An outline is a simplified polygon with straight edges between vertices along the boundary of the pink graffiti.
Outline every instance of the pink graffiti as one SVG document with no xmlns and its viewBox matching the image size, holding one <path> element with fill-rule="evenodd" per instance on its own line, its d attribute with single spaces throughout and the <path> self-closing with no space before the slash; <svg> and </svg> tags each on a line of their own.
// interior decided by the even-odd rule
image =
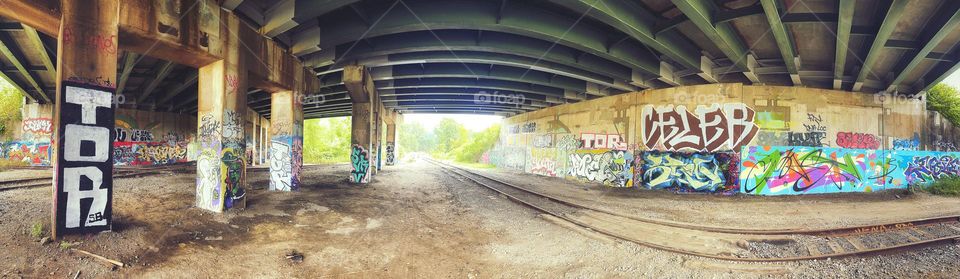
<svg viewBox="0 0 960 279">
<path fill-rule="evenodd" d="M 24 120 L 22 125 L 23 131 L 36 134 L 48 134 L 52 133 L 52 121 L 48 118 L 35 118 Z"/>
<path fill-rule="evenodd" d="M 879 141 L 876 136 L 869 134 L 861 133 L 845 132 L 841 132 L 837 134 L 837 145 L 844 148 L 859 149 L 879 149 Z"/>
<path fill-rule="evenodd" d="M 708 106 L 698 106 L 694 112 L 688 111 L 686 107 L 682 105 L 676 106 L 670 105 L 655 107 L 651 105 L 644 106 L 641 113 L 641 119 L 643 121 L 642 142 L 648 149 L 660 149 L 670 151 L 697 151 L 714 152 L 724 150 L 738 150 L 743 146 L 751 142 L 760 128 L 754 123 L 755 110 L 741 103 L 729 103 L 722 106 L 715 104 Z"/>
</svg>

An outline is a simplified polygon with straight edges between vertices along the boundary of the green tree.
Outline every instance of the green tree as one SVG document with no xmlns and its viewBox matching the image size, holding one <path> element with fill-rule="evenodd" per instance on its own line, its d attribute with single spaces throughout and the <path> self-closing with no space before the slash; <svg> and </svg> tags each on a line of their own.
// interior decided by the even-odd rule
<svg viewBox="0 0 960 279">
<path fill-rule="evenodd" d="M 335 118 L 311 119 L 304 121 L 304 134 L 303 159 L 305 163 L 324 163 L 349 162 L 349 157 L 351 136 L 350 132 L 351 128 L 351 122 L 350 117 L 339 117 Z"/>
<path fill-rule="evenodd" d="M 956 125 L 960 124 L 960 91 L 956 88 L 943 83 L 940 83 L 927 92 L 927 109 L 939 112 L 952 123 Z"/>
<path fill-rule="evenodd" d="M 445 155 L 455 148 L 465 143 L 468 138 L 469 133 L 463 125 L 450 118 L 443 118 L 434 130 L 437 141 L 437 145 L 434 151 L 440 155 Z"/>
<path fill-rule="evenodd" d="M 407 123 L 405 122 L 400 124 L 398 132 L 399 142 L 400 147 L 398 149 L 404 152 L 429 152 L 433 150 L 436 144 L 436 140 L 433 134 L 425 129 L 420 123 Z"/>
<path fill-rule="evenodd" d="M 9 140 L 12 136 L 15 125 L 21 118 L 21 109 L 23 102 L 23 96 L 20 91 L 13 86 L 5 79 L 0 79 L 0 140 Z"/>
<path fill-rule="evenodd" d="M 492 148 L 499 139 L 500 133 L 500 125 L 497 124 L 488 128 L 483 131 L 471 134 L 468 141 L 464 144 L 454 149 L 452 153 L 456 155 L 456 160 L 461 162 L 472 163 L 477 163 L 484 152 Z"/>
</svg>

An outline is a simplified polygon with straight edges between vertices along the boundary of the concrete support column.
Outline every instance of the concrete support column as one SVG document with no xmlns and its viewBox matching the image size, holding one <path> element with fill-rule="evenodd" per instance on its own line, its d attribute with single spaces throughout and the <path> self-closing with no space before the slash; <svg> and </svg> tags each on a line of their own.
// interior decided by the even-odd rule
<svg viewBox="0 0 960 279">
<path fill-rule="evenodd" d="M 387 166 L 392 166 L 396 164 L 396 111 L 391 111 L 385 115 L 384 120 L 386 124 L 385 147 L 385 157 L 384 161 Z"/>
<path fill-rule="evenodd" d="M 54 173 L 53 201 L 51 236 L 55 239 L 63 235 L 106 231 L 112 228 L 112 187 L 114 123 L 115 104 L 114 99 L 118 48 L 119 0 L 64 0 L 61 4 L 62 17 L 58 39 L 56 104 L 53 113 L 55 126 L 54 137 L 56 147 L 53 151 Z"/>
<path fill-rule="evenodd" d="M 229 32 L 222 32 L 224 59 L 209 64 L 199 69 L 198 128 L 198 141 L 200 145 L 200 153 L 197 160 L 196 206 L 210 211 L 221 212 L 231 207 L 245 208 L 245 165 L 244 116 L 246 112 L 247 72 L 240 54 L 240 44 L 238 36 L 239 20 L 235 17 L 221 17 Z"/>
<path fill-rule="evenodd" d="M 379 101 L 379 98 L 375 98 L 375 101 L 373 105 L 374 111 L 373 115 L 374 115 L 372 123 L 373 127 L 373 139 L 372 137 L 373 144 L 374 158 L 373 162 L 374 162 L 373 174 L 376 175 L 382 167 L 382 152 L 381 139 L 383 131 L 382 130 L 382 105 Z"/>
<path fill-rule="evenodd" d="M 302 103 L 298 101 L 294 92 L 290 91 L 272 93 L 271 100 L 271 116 L 272 120 L 270 150 L 270 191 L 298 191 L 300 186 L 299 175 L 302 165 L 303 147 L 303 112 Z"/>
<path fill-rule="evenodd" d="M 354 183 L 368 183 L 372 175 L 372 161 L 373 139 L 375 135 L 373 130 L 374 112 L 374 101 L 377 95 L 372 77 L 364 66 L 349 65 L 344 67 L 342 80 L 352 101 L 351 132 L 351 161 L 352 169 L 350 175 L 350 181 Z"/>
</svg>

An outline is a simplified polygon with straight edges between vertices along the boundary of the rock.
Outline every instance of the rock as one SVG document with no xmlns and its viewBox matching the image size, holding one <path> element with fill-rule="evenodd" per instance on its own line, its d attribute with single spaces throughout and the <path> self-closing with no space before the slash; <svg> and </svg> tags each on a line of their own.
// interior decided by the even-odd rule
<svg viewBox="0 0 960 279">
<path fill-rule="evenodd" d="M 40 244 L 40 245 L 44 245 L 51 242 L 50 238 L 48 237 L 44 237 L 39 240 Z"/>
</svg>

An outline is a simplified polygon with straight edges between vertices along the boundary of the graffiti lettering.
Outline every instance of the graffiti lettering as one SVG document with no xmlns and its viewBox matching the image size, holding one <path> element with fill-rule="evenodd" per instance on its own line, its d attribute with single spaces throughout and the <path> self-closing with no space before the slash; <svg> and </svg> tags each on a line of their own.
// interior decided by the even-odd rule
<svg viewBox="0 0 960 279">
<path fill-rule="evenodd" d="M 740 103 L 731 103 L 722 105 L 698 106 L 694 113 L 689 111 L 682 105 L 676 106 L 670 105 L 655 107 L 651 105 L 644 106 L 641 113 L 641 120 L 643 121 L 642 142 L 647 148 L 655 150 L 660 149 L 670 151 L 705 151 L 736 150 L 752 141 L 759 128 L 754 122 L 755 111 L 744 104 Z"/>
<path fill-rule="evenodd" d="M 360 145 L 354 144 L 352 147 L 351 158 L 352 168 L 350 180 L 355 183 L 369 183 L 370 159 L 367 150 Z"/>
<path fill-rule="evenodd" d="M 960 159 L 950 156 L 919 156 L 913 158 L 905 170 L 904 174 L 908 183 L 929 183 L 941 178 L 945 178 L 951 176 L 960 176 Z"/>
<path fill-rule="evenodd" d="M 395 143 L 393 142 L 388 142 L 386 146 L 386 165 L 391 166 L 395 164 Z"/>
<path fill-rule="evenodd" d="M 911 139 L 893 139 L 893 150 L 917 150 L 920 145 L 920 138 L 918 133 L 914 133 L 913 138 Z"/>
<path fill-rule="evenodd" d="M 720 162 L 712 154 L 691 154 L 648 152 L 641 155 L 643 161 L 640 167 L 643 175 L 637 175 L 637 179 L 643 179 L 636 185 L 646 185 L 647 188 L 656 189 L 672 188 L 676 187 L 687 188 L 697 191 L 716 191 L 724 186 L 726 176 Z"/>
<path fill-rule="evenodd" d="M 609 186 L 620 187 L 632 187 L 633 173 L 632 169 L 633 161 L 633 157 L 631 153 L 619 150 L 585 150 L 569 155 L 568 164 L 568 175 L 578 179 L 594 182 L 599 182 Z"/>
<path fill-rule="evenodd" d="M 580 143 L 581 148 L 586 149 L 626 149 L 626 145 L 621 139 L 620 135 L 614 134 L 602 134 L 582 133 L 580 139 L 581 145 Z"/>
<path fill-rule="evenodd" d="M 28 133 L 39 134 L 52 134 L 52 121 L 48 118 L 34 118 L 30 119 L 23 120 L 22 127 L 23 131 Z"/>
<path fill-rule="evenodd" d="M 858 149 L 879 149 L 879 141 L 877 137 L 873 135 L 869 134 L 861 133 L 845 132 L 841 132 L 837 134 L 837 138 L 836 142 L 838 146 L 845 148 Z"/>
<path fill-rule="evenodd" d="M 57 142 L 57 147 L 61 152 L 58 157 L 57 170 L 56 204 L 55 218 L 57 230 L 65 233 L 85 233 L 110 230 L 112 218 L 111 198 L 112 194 L 112 157 L 111 133 L 114 124 L 113 119 L 112 93 L 99 88 L 95 88 L 63 81 L 61 95 L 63 102 L 60 106 L 61 119 L 58 129 L 63 132 L 62 140 Z"/>
<path fill-rule="evenodd" d="M 533 142 L 533 146 L 539 148 L 548 148 L 552 146 L 552 143 L 553 135 L 538 135 L 534 137 Z"/>
</svg>

